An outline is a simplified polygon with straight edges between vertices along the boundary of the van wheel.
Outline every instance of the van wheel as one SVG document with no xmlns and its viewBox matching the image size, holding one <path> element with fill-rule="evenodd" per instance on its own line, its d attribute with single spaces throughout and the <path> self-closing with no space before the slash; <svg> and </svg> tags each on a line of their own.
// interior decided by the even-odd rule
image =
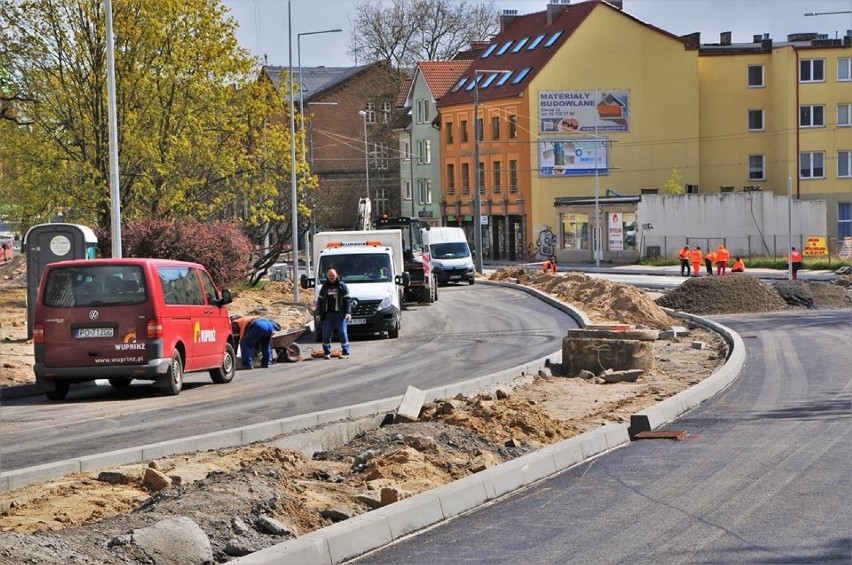
<svg viewBox="0 0 852 565">
<path fill-rule="evenodd" d="M 388 331 L 388 337 L 392 339 L 395 339 L 399 337 L 400 325 L 398 321 L 394 329 Z"/>
<path fill-rule="evenodd" d="M 474 285 L 475 281 L 475 279 L 474 278 L 470 278 L 469 281 L 469 285 Z"/>
<path fill-rule="evenodd" d="M 236 370 L 236 354 L 234 348 L 230 343 L 226 343 L 225 348 L 223 362 L 219 368 L 211 370 L 210 373 L 213 382 L 217 384 L 225 384 L 231 382 L 234 377 Z"/>
<path fill-rule="evenodd" d="M 179 352 L 175 351 L 173 354 L 171 362 L 167 373 L 168 385 L 162 388 L 163 394 L 170 396 L 176 396 L 181 392 L 183 383 L 183 365 L 181 356 Z"/>
<path fill-rule="evenodd" d="M 45 392 L 46 397 L 50 400 L 55 401 L 64 400 L 69 392 L 70 385 L 66 382 L 56 382 L 55 385 L 55 390 Z"/>
<path fill-rule="evenodd" d="M 132 378 L 115 377 L 113 378 L 109 378 L 108 380 L 111 386 L 117 388 L 124 388 L 129 387 L 132 381 Z"/>
</svg>

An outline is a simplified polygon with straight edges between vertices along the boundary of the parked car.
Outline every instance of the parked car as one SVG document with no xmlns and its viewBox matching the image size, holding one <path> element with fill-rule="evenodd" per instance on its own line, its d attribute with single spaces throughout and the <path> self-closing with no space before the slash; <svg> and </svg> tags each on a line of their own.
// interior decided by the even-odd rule
<svg viewBox="0 0 852 565">
<path fill-rule="evenodd" d="M 70 384 L 107 378 L 113 387 L 127 387 L 135 379 L 152 381 L 167 395 L 179 395 L 183 386 L 184 373 L 208 371 L 214 383 L 228 383 L 233 379 L 236 369 L 236 346 L 226 305 L 233 300 L 229 290 L 218 290 L 207 270 L 200 264 L 162 259 L 129 258 L 63 261 L 47 265 L 41 279 L 34 316 L 35 375 L 38 388 L 51 400 L 61 400 L 67 396 Z"/>
</svg>

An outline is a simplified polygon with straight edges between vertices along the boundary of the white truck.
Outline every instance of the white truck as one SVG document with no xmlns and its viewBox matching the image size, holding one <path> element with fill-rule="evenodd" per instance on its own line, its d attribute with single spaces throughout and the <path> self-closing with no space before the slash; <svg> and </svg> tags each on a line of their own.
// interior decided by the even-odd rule
<svg viewBox="0 0 852 565">
<path fill-rule="evenodd" d="M 403 288 L 410 283 L 408 273 L 403 271 L 403 252 L 401 232 L 395 229 L 388 230 L 317 232 L 313 238 L 313 256 L 317 277 L 312 279 L 302 275 L 300 287 L 315 289 L 315 301 L 329 269 L 334 268 L 349 288 L 352 318 L 348 325 L 348 333 L 353 334 L 365 334 L 386 333 L 389 338 L 398 338 L 401 325 L 401 315 Z M 321 323 L 316 313 L 314 319 L 317 340 L 321 341 Z"/>
</svg>

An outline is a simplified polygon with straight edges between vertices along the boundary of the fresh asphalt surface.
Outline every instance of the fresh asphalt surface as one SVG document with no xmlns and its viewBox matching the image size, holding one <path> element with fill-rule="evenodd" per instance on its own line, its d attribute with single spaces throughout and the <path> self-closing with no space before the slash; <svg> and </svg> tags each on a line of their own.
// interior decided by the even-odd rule
<svg viewBox="0 0 852 565">
<path fill-rule="evenodd" d="M 746 362 L 739 379 L 714 398 L 661 429 L 688 431 L 686 440 L 641 440 L 579 465 L 517 493 L 359 559 L 356 563 L 456 564 L 463 563 L 493 564 L 738 563 L 769 564 L 852 563 L 852 314 L 848 311 L 799 311 L 773 314 L 712 318 L 740 333 L 746 346 Z"/>
<path fill-rule="evenodd" d="M 266 370 L 239 371 L 230 385 L 214 385 L 207 374 L 186 375 L 184 391 L 177 397 L 163 396 L 146 382 L 136 382 L 128 389 L 115 389 L 107 385 L 86 388 L 73 386 L 66 402 L 50 402 L 42 395 L 3 401 L 0 417 L 0 470 L 5 471 L 217 431 L 402 395 L 409 384 L 424 390 L 493 373 L 558 352 L 566 329 L 578 327 L 570 316 L 525 293 L 515 290 L 479 284 L 441 287 L 438 302 L 428 306 L 413 305 L 403 313 L 403 325 L 399 340 L 352 338 L 352 357 L 347 360 L 309 359 L 310 349 L 320 346 L 309 335 L 300 340 L 305 362 L 276 364 Z"/>
</svg>

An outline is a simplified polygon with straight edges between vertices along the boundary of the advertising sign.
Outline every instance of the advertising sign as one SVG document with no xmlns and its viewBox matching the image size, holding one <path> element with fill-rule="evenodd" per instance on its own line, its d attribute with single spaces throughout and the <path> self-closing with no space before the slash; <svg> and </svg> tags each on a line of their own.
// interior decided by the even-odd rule
<svg viewBox="0 0 852 565">
<path fill-rule="evenodd" d="M 596 132 L 629 131 L 629 92 L 625 90 L 594 90 L 590 91 L 543 91 L 539 93 L 540 133 Z"/>
<path fill-rule="evenodd" d="M 840 259 L 852 259 L 852 237 L 844 237 L 841 245 L 840 254 Z"/>
<path fill-rule="evenodd" d="M 828 256 L 828 249 L 825 237 L 809 236 L 806 240 L 803 256 Z"/>
<path fill-rule="evenodd" d="M 599 174 L 608 174 L 608 139 L 603 139 L 597 142 L 587 138 L 583 139 L 549 140 L 539 140 L 539 177 L 581 176 L 594 174 L 596 165 Z"/>
<path fill-rule="evenodd" d="M 624 251 L 624 240 L 623 219 L 621 213 L 616 212 L 614 213 L 608 213 L 608 249 L 612 251 Z"/>
</svg>

